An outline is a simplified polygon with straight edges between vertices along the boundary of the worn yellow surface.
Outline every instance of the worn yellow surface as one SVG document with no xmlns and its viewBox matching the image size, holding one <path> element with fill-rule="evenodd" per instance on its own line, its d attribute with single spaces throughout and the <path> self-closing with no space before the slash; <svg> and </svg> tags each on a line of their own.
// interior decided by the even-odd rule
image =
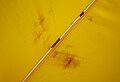
<svg viewBox="0 0 120 82">
<path fill-rule="evenodd" d="M 26 81 L 29 82 L 120 82 L 120 23 L 119 25 L 120 18 L 120 13 L 119 9 L 120 5 L 120 0 L 97 0 L 95 3 L 86 13 L 75 25 L 71 31 L 68 34 L 57 46 L 49 55 L 39 66 Z M 21 82 L 24 78 L 39 60 L 45 53 L 48 49 L 57 39 L 68 27 L 74 20 L 82 11 L 92 0 L 11 0 L 13 1 L 7 0 L 0 0 L 0 82 Z"/>
</svg>

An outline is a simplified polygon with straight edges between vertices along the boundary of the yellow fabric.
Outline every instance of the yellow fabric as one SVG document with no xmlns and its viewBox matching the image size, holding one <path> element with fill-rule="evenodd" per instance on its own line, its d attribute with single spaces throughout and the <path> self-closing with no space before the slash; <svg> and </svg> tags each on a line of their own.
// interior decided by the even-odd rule
<svg viewBox="0 0 120 82">
<path fill-rule="evenodd" d="M 69 33 L 57 46 L 49 55 L 45 60 L 32 74 L 27 80 L 29 82 L 87 82 L 120 82 L 120 63 L 119 65 L 120 59 L 120 31 L 120 26 L 119 22 L 120 16 L 119 17 L 120 12 L 119 10 L 120 4 L 120 0 L 97 0 L 95 3 L 85 14 L 74 26 L 72 30 Z M 48 49 L 57 39 L 68 27 L 74 20 L 85 8 L 92 0 L 11 0 L 13 1 L 7 0 L 0 0 L 0 29 L 1 27 L 0 34 L 0 82 L 21 82 L 24 78 L 39 60 L 45 53 Z"/>
</svg>

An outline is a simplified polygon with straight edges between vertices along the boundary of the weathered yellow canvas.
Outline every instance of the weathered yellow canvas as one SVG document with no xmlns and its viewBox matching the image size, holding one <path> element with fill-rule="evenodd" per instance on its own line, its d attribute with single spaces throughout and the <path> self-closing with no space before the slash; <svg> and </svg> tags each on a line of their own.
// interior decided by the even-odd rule
<svg viewBox="0 0 120 82">
<path fill-rule="evenodd" d="M 69 32 L 67 36 L 62 39 L 44 60 L 27 79 L 26 82 L 120 82 L 120 42 L 120 26 L 119 22 L 120 16 L 119 17 L 120 12 L 119 10 L 120 4 L 120 0 L 97 0 L 90 8 L 77 22 Z M 86 7 L 93 0 L 11 0 L 13 1 L 7 0 L 0 0 L 0 29 L 1 27 L 0 34 L 0 82 L 21 82 L 52 45 L 69 26 L 76 18 Z"/>
</svg>

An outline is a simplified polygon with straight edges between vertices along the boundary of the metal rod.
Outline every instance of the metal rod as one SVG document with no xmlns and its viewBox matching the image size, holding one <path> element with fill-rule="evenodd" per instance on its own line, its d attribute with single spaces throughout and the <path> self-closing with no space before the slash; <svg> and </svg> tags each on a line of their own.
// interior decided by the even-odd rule
<svg viewBox="0 0 120 82">
<path fill-rule="evenodd" d="M 25 82 L 26 80 L 38 66 L 46 57 L 52 50 L 57 44 L 69 31 L 74 25 L 83 15 L 93 4 L 96 0 L 93 0 L 83 11 L 72 23 L 67 29 L 57 40 L 48 50 L 44 55 L 37 63 L 32 69 L 26 76 L 23 80 L 22 82 Z"/>
</svg>

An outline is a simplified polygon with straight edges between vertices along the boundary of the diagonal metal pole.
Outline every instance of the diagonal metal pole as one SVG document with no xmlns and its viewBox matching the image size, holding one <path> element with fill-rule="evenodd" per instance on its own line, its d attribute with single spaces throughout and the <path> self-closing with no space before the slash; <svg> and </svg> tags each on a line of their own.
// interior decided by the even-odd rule
<svg viewBox="0 0 120 82">
<path fill-rule="evenodd" d="M 93 4 L 96 0 L 93 0 L 82 12 L 72 23 L 67 29 L 56 41 L 48 50 L 44 55 L 37 63 L 32 69 L 26 76 L 22 81 L 23 82 L 25 82 L 27 79 L 38 66 L 46 57 L 53 49 L 60 40 L 65 36 L 74 25 L 83 15 Z"/>
</svg>

